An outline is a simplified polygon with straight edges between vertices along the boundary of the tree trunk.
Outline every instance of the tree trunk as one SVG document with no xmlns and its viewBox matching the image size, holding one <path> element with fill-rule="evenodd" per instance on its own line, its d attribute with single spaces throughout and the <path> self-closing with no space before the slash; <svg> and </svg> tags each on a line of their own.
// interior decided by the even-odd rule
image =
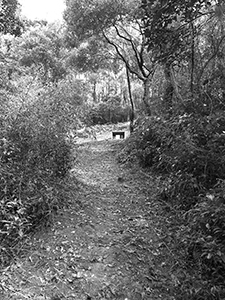
<svg viewBox="0 0 225 300">
<path fill-rule="evenodd" d="M 145 106 L 146 113 L 150 116 L 151 114 L 151 110 L 149 102 L 150 98 L 150 78 L 148 77 L 144 80 L 143 81 L 144 91 L 143 98 L 143 102 Z"/>
<path fill-rule="evenodd" d="M 176 98 L 181 102 L 179 103 L 183 103 L 183 99 L 180 93 L 179 92 L 178 86 L 176 81 L 175 78 L 174 72 L 172 68 L 171 69 L 171 82 L 173 86 L 174 90 L 174 94 Z"/>
<path fill-rule="evenodd" d="M 130 80 L 129 71 L 126 65 L 126 74 L 127 78 L 128 90 L 131 107 L 130 118 L 130 132 L 132 133 L 134 129 L 134 115 L 135 117 L 134 110 L 135 110 L 134 106 L 133 97 L 132 99 L 131 85 Z"/>
<path fill-rule="evenodd" d="M 170 115 L 172 112 L 172 102 L 174 91 L 174 87 L 173 83 L 171 67 L 171 63 L 167 62 L 164 66 L 164 70 L 165 82 L 164 86 L 163 105 L 163 109 L 164 113 Z"/>
<path fill-rule="evenodd" d="M 192 20 L 190 24 L 191 30 L 191 80 L 190 78 L 191 82 L 190 83 L 191 95 L 192 101 L 194 98 L 194 77 L 195 61 L 195 43 L 194 26 L 193 22 Z"/>
<path fill-rule="evenodd" d="M 92 92 L 93 102 L 96 103 L 97 103 L 97 93 L 96 86 L 97 84 L 96 79 L 93 83 L 93 88 Z"/>
</svg>

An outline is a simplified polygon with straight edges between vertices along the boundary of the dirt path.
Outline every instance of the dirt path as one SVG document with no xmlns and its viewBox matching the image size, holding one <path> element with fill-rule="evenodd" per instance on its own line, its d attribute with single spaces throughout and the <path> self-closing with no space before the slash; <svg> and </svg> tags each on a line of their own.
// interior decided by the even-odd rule
<svg viewBox="0 0 225 300">
<path fill-rule="evenodd" d="M 160 248 L 164 247 L 162 240 L 163 234 L 161 224 L 162 211 L 154 198 L 156 184 L 153 179 L 147 176 L 141 171 L 123 168 L 117 164 L 115 157 L 121 142 L 117 141 L 99 141 L 79 144 L 79 157 L 70 175 L 78 180 L 79 190 L 69 206 L 62 215 L 58 216 L 53 227 L 48 232 L 37 235 L 32 242 L 32 248 L 27 255 L 5 270 L 1 277 L 0 299 L 22 300 L 26 299 L 39 300 L 62 300 L 66 299 L 75 300 L 98 300 L 110 299 L 133 300 L 175 299 L 168 297 L 168 280 L 163 274 L 167 262 L 160 258 Z"/>
</svg>

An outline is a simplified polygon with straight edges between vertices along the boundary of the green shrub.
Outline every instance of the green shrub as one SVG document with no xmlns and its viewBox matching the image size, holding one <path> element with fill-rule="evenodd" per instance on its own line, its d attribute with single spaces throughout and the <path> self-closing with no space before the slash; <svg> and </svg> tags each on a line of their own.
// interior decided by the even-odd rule
<svg viewBox="0 0 225 300">
<path fill-rule="evenodd" d="M 1 262 L 6 263 L 10 255 L 10 251 L 11 247 L 41 224 L 41 225 L 48 224 L 55 212 L 61 207 L 66 204 L 66 198 L 63 191 L 64 179 L 67 175 L 71 167 L 71 147 L 66 141 L 64 137 L 65 130 L 61 121 L 57 127 L 57 115 L 51 114 L 51 104 L 46 111 L 46 106 L 41 110 L 41 103 L 37 103 L 37 106 L 33 106 L 29 107 L 12 119 L 8 119 L 1 131 L 0 142 L 0 239 L 1 247 L 0 252 Z"/>
<path fill-rule="evenodd" d="M 1 139 L 2 143 L 0 149 L 1 154 L 0 161 L 0 191 L 0 204 L 2 217 L 0 222 L 1 238 L 5 239 L 8 235 L 10 239 L 18 235 L 22 236 L 24 232 L 31 229 L 39 220 L 48 215 L 60 205 L 57 195 L 57 183 L 65 177 L 70 167 L 70 147 L 63 139 L 53 133 L 44 129 L 35 134 L 30 127 L 22 126 L 19 122 L 11 126 Z"/>
<path fill-rule="evenodd" d="M 134 132 L 125 144 L 124 149 L 119 157 L 120 161 L 130 160 L 136 158 L 142 166 L 149 167 L 156 172 L 168 175 L 165 184 L 165 188 L 162 192 L 164 199 L 170 200 L 178 205 L 188 208 L 197 202 L 198 195 L 213 187 L 219 179 L 225 179 L 225 136 L 224 132 L 225 116 L 222 114 L 215 115 L 208 117 L 201 117 L 191 115 L 177 116 L 167 120 L 157 117 L 146 118 L 142 120 L 139 120 Z"/>
<path fill-rule="evenodd" d="M 224 190 L 225 184 L 223 180 L 212 193 L 208 193 L 205 197 L 202 197 L 201 201 L 197 204 L 185 214 L 186 218 L 186 225 L 181 227 L 180 231 L 177 234 L 185 252 L 185 258 L 189 267 L 192 266 L 192 275 L 199 287 L 189 299 L 203 299 L 199 296 L 204 293 L 204 299 L 220 299 L 224 299 L 225 293 L 224 277 L 225 275 L 225 203 Z M 183 287 L 187 294 L 191 292 L 187 287 Z"/>
<path fill-rule="evenodd" d="M 151 172 L 157 172 L 163 179 L 159 195 L 160 199 L 170 202 L 181 214 L 184 218 L 174 232 L 175 250 L 179 250 L 184 255 L 183 259 L 186 263 L 185 270 L 186 276 L 177 288 L 177 299 L 183 299 L 198 300 L 202 299 L 211 300 L 225 299 L 225 287 L 224 283 L 225 271 L 225 146 L 225 114 L 221 112 L 208 116 L 202 116 L 190 115 L 176 116 L 168 120 L 153 117 L 138 120 L 133 134 L 125 142 L 125 146 L 119 156 L 119 161 L 124 162 L 137 160 L 142 166 L 150 168 Z"/>
<path fill-rule="evenodd" d="M 124 163 L 129 161 L 138 160 L 141 165 L 145 167 L 149 167 L 153 166 L 154 162 L 157 158 L 157 152 L 160 147 L 161 143 L 160 138 L 154 130 L 154 129 L 149 126 L 151 125 L 153 118 L 145 118 L 136 120 L 133 134 L 125 141 L 124 147 L 121 152 L 118 156 L 118 160 Z M 157 122 L 157 118 L 153 120 Z"/>
<path fill-rule="evenodd" d="M 181 173 L 172 174 L 165 179 L 164 183 L 161 188 L 160 197 L 163 201 L 169 202 L 175 207 L 179 209 L 185 209 L 185 210 L 189 209 L 198 202 L 199 196 L 201 193 L 205 193 L 204 187 L 200 185 L 196 178 L 191 174 L 185 173 L 179 172 Z"/>
</svg>

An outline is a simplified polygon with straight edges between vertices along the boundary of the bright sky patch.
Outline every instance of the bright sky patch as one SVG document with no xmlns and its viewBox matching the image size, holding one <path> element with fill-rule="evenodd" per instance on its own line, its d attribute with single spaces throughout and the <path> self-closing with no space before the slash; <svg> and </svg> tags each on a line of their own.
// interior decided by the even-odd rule
<svg viewBox="0 0 225 300">
<path fill-rule="evenodd" d="M 65 5 L 64 0 L 19 0 L 19 1 L 22 6 L 21 11 L 22 15 L 24 15 L 28 18 L 32 20 L 37 19 L 42 19 L 46 20 L 50 22 L 58 20 L 62 20 L 63 10 L 65 9 Z"/>
</svg>

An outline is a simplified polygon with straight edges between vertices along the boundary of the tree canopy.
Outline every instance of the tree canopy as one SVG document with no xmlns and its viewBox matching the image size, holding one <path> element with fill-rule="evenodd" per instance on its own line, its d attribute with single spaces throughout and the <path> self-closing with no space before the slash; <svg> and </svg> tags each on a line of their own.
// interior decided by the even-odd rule
<svg viewBox="0 0 225 300">
<path fill-rule="evenodd" d="M 23 24 L 19 17 L 18 11 L 19 9 L 19 4 L 17 0 L 2 0 L 0 4 L 0 31 L 5 34 L 8 33 L 18 36 L 22 34 L 23 28 Z"/>
<path fill-rule="evenodd" d="M 151 59 L 147 53 L 144 33 L 142 29 L 142 13 L 140 9 L 141 2 L 130 0 L 123 1 L 117 0 L 110 1 L 106 0 L 102 1 L 95 0 L 95 1 L 84 2 L 80 3 L 80 1 L 67 1 L 67 8 L 64 17 L 68 26 L 68 35 L 72 41 L 76 40 L 77 46 L 85 40 L 87 41 L 90 37 L 102 38 L 108 43 L 108 47 L 110 46 L 115 55 L 130 73 L 143 82 L 143 99 L 146 109 L 150 114 L 150 109 L 147 99 L 149 96 L 149 82 L 154 72 L 154 67 L 152 64 Z"/>
<path fill-rule="evenodd" d="M 201 18 L 205 15 L 209 14 L 208 8 L 211 7 L 213 1 L 204 0 L 182 1 L 166 1 L 144 0 L 142 2 L 142 7 L 145 12 L 144 21 L 145 31 L 145 35 L 147 39 L 148 50 L 154 50 L 155 59 L 159 61 L 164 61 L 170 59 L 174 60 L 184 56 L 184 51 L 188 49 L 188 46 L 191 42 L 192 34 L 191 34 L 193 22 L 197 22 L 198 18 Z"/>
</svg>

